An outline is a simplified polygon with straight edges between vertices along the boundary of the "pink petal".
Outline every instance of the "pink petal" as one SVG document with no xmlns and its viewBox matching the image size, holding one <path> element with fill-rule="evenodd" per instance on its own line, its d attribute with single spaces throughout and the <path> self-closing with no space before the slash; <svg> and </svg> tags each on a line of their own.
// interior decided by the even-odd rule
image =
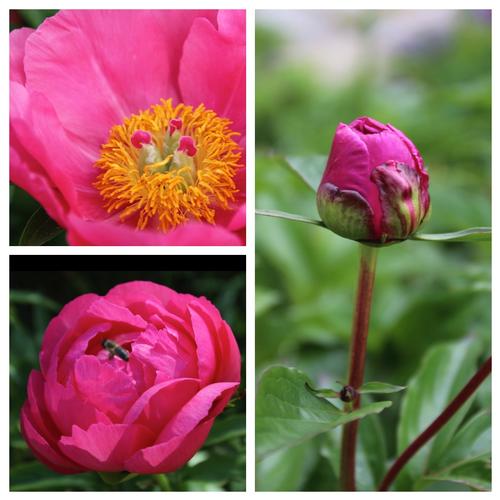
<svg viewBox="0 0 500 500">
<path fill-rule="evenodd" d="M 71 372 L 77 359 L 87 352 L 92 342 L 98 342 L 105 337 L 104 334 L 108 337 L 113 325 L 109 322 L 101 322 L 92 324 L 92 320 L 89 321 L 85 316 L 75 327 L 72 331 L 67 334 L 60 342 L 49 366 L 47 377 L 48 381 L 57 380 L 63 382 L 67 380 Z"/>
<path fill-rule="evenodd" d="M 158 435 L 167 422 L 176 414 L 188 403 L 190 399 L 196 395 L 199 388 L 199 380 L 186 378 L 173 380 L 156 385 L 150 388 L 137 399 L 124 418 L 123 424 L 140 424 L 145 426 L 149 429 L 156 435 Z"/>
<path fill-rule="evenodd" d="M 241 373 L 241 356 L 237 342 L 230 328 L 224 320 L 218 332 L 218 338 L 221 345 L 222 358 L 219 362 L 219 368 L 217 374 L 217 379 L 221 381 L 240 381 Z"/>
<path fill-rule="evenodd" d="M 47 441 L 55 449 L 59 436 L 59 432 L 50 415 L 46 407 L 44 399 L 44 381 L 40 372 L 32 370 L 28 379 L 27 394 L 27 399 L 25 407 L 26 414 L 29 418 L 32 425 Z"/>
<path fill-rule="evenodd" d="M 222 411 L 238 384 L 213 384 L 204 388 L 193 397 L 172 420 L 166 425 L 155 444 L 139 451 L 126 462 L 127 470 L 143 473 L 169 472 L 177 469 L 186 463 L 202 445 L 210 430 L 215 416 Z"/>
<path fill-rule="evenodd" d="M 91 304 L 87 311 L 87 315 L 95 318 L 117 323 L 123 323 L 130 327 L 138 329 L 144 329 L 147 325 L 146 321 L 138 315 L 131 313 L 127 307 L 120 306 L 105 298 L 100 298 Z"/>
<path fill-rule="evenodd" d="M 90 10 L 82 11 L 68 10 L 59 13 L 45 22 L 27 44 L 25 64 L 28 84 L 31 88 L 44 94 L 53 104 L 64 127 L 81 141 L 90 143 L 97 155 L 100 144 L 106 141 L 110 127 L 121 122 L 127 116 L 159 102 L 160 98 L 170 98 L 179 99 L 177 84 L 178 62 L 184 41 L 194 19 L 200 15 L 198 11 Z"/>
<path fill-rule="evenodd" d="M 44 395 L 48 410 L 59 430 L 61 434 L 69 435 L 73 424 L 85 430 L 94 423 L 111 424 L 111 420 L 101 411 L 88 404 L 88 402 L 77 393 L 71 383 L 66 387 L 56 382 L 46 382 L 44 389 Z"/>
<path fill-rule="evenodd" d="M 215 381 L 214 377 L 218 366 L 218 361 L 221 357 L 220 348 L 216 339 L 216 328 L 213 323 L 211 318 L 207 315 L 203 313 L 202 309 L 197 301 L 193 301 L 193 304 L 188 307 L 191 321 L 192 329 L 195 338 L 197 349 L 198 367 L 200 380 L 202 385 L 207 385 Z M 220 317 L 215 319 L 220 325 Z M 214 312 L 215 308 L 211 310 Z"/>
<path fill-rule="evenodd" d="M 196 339 L 199 371 L 202 384 L 209 384 L 215 382 L 240 382 L 240 353 L 233 335 L 227 324 L 223 321 L 218 310 L 207 300 L 202 298 L 195 301 L 189 306 L 192 328 Z"/>
<path fill-rule="evenodd" d="M 175 437 L 166 443 L 159 444 L 137 451 L 125 464 L 127 470 L 138 473 L 145 474 L 166 473 L 175 471 L 184 465 L 200 449 L 208 435 L 213 423 L 213 419 L 210 419 L 201 424 L 188 435 Z"/>
<path fill-rule="evenodd" d="M 21 410 L 20 417 L 20 424 L 22 433 L 31 450 L 40 461 L 52 469 L 63 474 L 73 474 L 85 470 L 67 458 L 58 450 L 55 450 L 31 423 L 27 406 L 27 401 Z"/>
<path fill-rule="evenodd" d="M 145 302 L 149 302 L 153 304 L 159 304 L 162 308 L 173 300 L 177 300 L 181 299 L 182 295 L 167 287 L 162 285 L 147 281 L 133 281 L 120 284 L 112 288 L 105 296 L 106 300 L 113 303 L 127 308 L 133 310 L 137 314 L 132 306 L 139 305 Z M 153 311 L 157 312 L 158 308 Z"/>
<path fill-rule="evenodd" d="M 41 370 L 44 375 L 48 374 L 50 365 L 53 364 L 57 365 L 57 362 L 52 363 L 51 360 L 56 353 L 57 346 L 63 339 L 65 335 L 73 329 L 79 320 L 86 312 L 91 303 L 100 298 L 95 294 L 84 294 L 71 301 L 65 305 L 56 317 L 51 320 L 44 334 L 41 353 L 40 351 L 40 362 Z"/>
<path fill-rule="evenodd" d="M 246 30 L 246 14 L 244 10 L 219 10 L 217 17 L 217 21 L 219 33 L 236 44 L 245 46 L 246 40 L 245 32 Z"/>
<path fill-rule="evenodd" d="M 10 82 L 10 124 L 17 138 L 19 145 L 35 160 L 42 166 L 45 173 L 54 187 L 54 191 L 62 196 L 71 209 L 82 216 L 93 218 L 106 216 L 99 193 L 92 185 L 97 175 L 97 169 L 92 167 L 96 157 L 91 156 L 68 136 L 62 127 L 51 104 L 43 95 L 29 91 L 18 83 Z M 12 164 L 11 170 L 18 168 L 18 164 Z M 14 173 L 13 178 L 21 176 Z"/>
<path fill-rule="evenodd" d="M 66 214 L 69 208 L 66 201 L 58 189 L 54 184 L 41 165 L 21 144 L 17 137 L 15 130 L 11 126 L 10 135 L 10 181 L 27 192 L 36 200 L 40 203 L 48 215 L 57 222 L 60 226 L 65 227 Z"/>
<path fill-rule="evenodd" d="M 116 472 L 126 470 L 125 461 L 139 449 L 149 445 L 153 437 L 150 430 L 140 425 L 127 425 L 123 424 L 107 425 L 98 423 L 91 425 L 87 430 L 83 430 L 77 426 L 73 425 L 71 436 L 62 437 L 59 445 L 62 452 L 76 462 L 91 470 L 103 472 Z"/>
<path fill-rule="evenodd" d="M 135 246 L 238 246 L 243 244 L 241 237 L 222 227 L 201 223 L 190 222 L 167 233 L 155 232 L 146 230 L 141 231 L 124 224 L 103 220 L 94 222 L 85 220 L 73 214 L 68 215 L 68 242 L 72 245 Z"/>
<path fill-rule="evenodd" d="M 222 33 L 215 28 L 211 23 L 204 19 L 197 19 L 194 23 L 191 31 L 185 43 L 179 78 L 181 93 L 184 102 L 195 106 L 203 102 L 206 107 L 215 111 L 221 116 L 229 118 L 233 121 L 232 129 L 245 136 L 245 117 L 246 67 L 245 62 L 246 52 L 245 45 L 240 43 L 244 34 L 236 37 L 235 32 L 241 30 L 244 25 L 239 15 L 233 14 L 223 14 L 219 20 L 222 24 Z M 233 25 L 227 24 L 231 17 L 239 21 Z"/>
<path fill-rule="evenodd" d="M 10 49 L 9 47 L 10 61 L 10 80 L 20 83 L 24 85 L 26 79 L 24 67 L 25 45 L 27 40 L 34 30 L 30 28 L 22 28 L 20 29 L 16 29 L 11 32 L 9 36 L 9 41 Z"/>
<path fill-rule="evenodd" d="M 74 382 L 75 388 L 82 399 L 107 415 L 114 422 L 121 421 L 127 411 L 138 397 L 134 382 L 130 376 L 122 370 L 114 368 L 106 361 L 101 362 L 94 356 L 84 355 L 76 360 L 74 368 Z"/>
<path fill-rule="evenodd" d="M 184 436 L 190 433 L 203 420 L 207 418 L 212 418 L 222 411 L 239 384 L 237 383 L 228 382 L 226 383 L 218 383 L 212 384 L 203 388 L 166 424 L 156 441 L 156 444 L 168 441 L 177 436 Z"/>
</svg>

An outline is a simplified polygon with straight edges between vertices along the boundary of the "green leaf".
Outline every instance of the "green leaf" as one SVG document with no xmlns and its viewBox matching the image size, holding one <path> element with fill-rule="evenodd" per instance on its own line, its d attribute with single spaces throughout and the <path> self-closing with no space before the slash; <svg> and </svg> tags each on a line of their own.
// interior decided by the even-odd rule
<svg viewBox="0 0 500 500">
<path fill-rule="evenodd" d="M 440 458 L 433 470 L 419 481 L 423 485 L 428 482 L 445 481 L 451 481 L 467 485 L 475 489 L 489 489 L 491 481 L 490 463 L 491 459 L 491 412 L 483 410 L 474 415 L 458 430 L 450 444 Z M 481 462 L 487 465 L 481 466 L 476 463 Z"/>
<path fill-rule="evenodd" d="M 290 447 L 301 443 L 335 427 L 361 418 L 373 413 L 378 413 L 392 404 L 390 401 L 373 403 L 349 413 L 345 413 L 337 408 L 325 399 L 316 396 L 306 388 L 306 383 L 311 387 L 311 382 L 305 374 L 296 369 L 284 367 L 272 367 L 263 374 L 256 400 L 256 454 L 258 460 L 280 449 Z"/>
<path fill-rule="evenodd" d="M 491 241 L 491 227 L 474 227 L 455 232 L 447 233 L 429 234 L 417 233 L 412 236 L 411 239 L 419 241 L 455 242 Z"/>
<path fill-rule="evenodd" d="M 272 217 L 299 222 L 306 223 L 326 228 L 326 227 L 322 221 L 299 215 L 285 212 L 281 211 L 265 209 L 255 209 L 256 215 Z"/>
<path fill-rule="evenodd" d="M 469 419 L 458 431 L 440 459 L 438 465 L 448 467 L 454 466 L 460 463 L 482 459 L 489 460 L 491 455 L 491 415 L 490 411 L 481 411 Z"/>
<path fill-rule="evenodd" d="M 90 480 L 91 474 L 63 475 L 54 472 L 50 470 L 38 461 L 35 462 L 23 463 L 10 468 L 10 491 L 17 491 L 86 491 L 92 489 Z"/>
<path fill-rule="evenodd" d="M 54 15 L 58 10 L 47 10 L 49 9 L 39 10 L 23 9 L 18 11 L 27 24 L 34 28 L 38 27 L 45 19 L 47 17 Z"/>
<path fill-rule="evenodd" d="M 210 446 L 244 436 L 246 432 L 246 419 L 245 415 L 239 414 L 231 415 L 224 418 L 220 417 L 216 420 L 205 443 L 205 446 Z"/>
<path fill-rule="evenodd" d="M 467 486 L 473 490 L 486 491 L 491 491 L 491 463 L 488 461 L 477 460 L 477 461 L 468 462 L 455 468 L 440 472 L 428 474 L 424 478 L 424 480 L 431 481 L 449 481 Z"/>
<path fill-rule="evenodd" d="M 55 221 L 51 219 L 40 206 L 32 215 L 24 228 L 19 241 L 19 245 L 28 246 L 40 246 L 58 236 L 63 230 L 62 228 L 57 225 Z"/>
<path fill-rule="evenodd" d="M 300 491 L 306 482 L 318 459 L 318 453 L 317 446 L 312 439 L 296 446 L 279 450 L 260 461 L 256 465 L 256 491 Z"/>
<path fill-rule="evenodd" d="M 139 475 L 135 473 L 121 472 L 98 472 L 98 474 L 103 481 L 107 484 L 111 485 L 115 485 L 121 483 L 138 476 Z"/>
<path fill-rule="evenodd" d="M 281 299 L 280 295 L 275 291 L 271 289 L 257 286 L 255 290 L 255 317 L 257 318 L 261 315 L 265 314 L 273 308 L 280 303 Z"/>
<path fill-rule="evenodd" d="M 459 429 L 436 465 L 420 482 L 450 481 L 468 486 L 474 489 L 483 490 L 491 489 L 491 412 L 487 410 L 475 414 Z"/>
<path fill-rule="evenodd" d="M 60 310 L 61 306 L 56 302 L 42 294 L 35 292 L 20 290 L 11 290 L 9 296 L 11 304 L 29 304 L 51 310 L 55 312 Z"/>
<path fill-rule="evenodd" d="M 363 491 L 371 491 L 375 490 L 382 479 L 386 470 L 387 452 L 385 437 L 383 429 L 378 415 L 371 415 L 361 421 L 359 427 L 359 441 L 357 446 L 356 461 L 356 473 L 358 484 L 358 488 Z"/>
<path fill-rule="evenodd" d="M 315 192 L 316 192 L 320 184 L 322 176 L 326 166 L 327 161 L 327 157 L 322 155 L 310 155 L 312 156 L 290 157 L 286 157 L 285 160 L 286 165 L 290 167 L 305 183 L 309 187 Z"/>
<path fill-rule="evenodd" d="M 405 386 L 401 386 L 380 382 L 367 382 L 361 386 L 357 391 L 361 394 L 387 394 L 392 393 L 399 392 L 407 388 Z"/>
<path fill-rule="evenodd" d="M 475 372 L 481 343 L 471 339 L 466 339 L 458 342 L 437 345 L 428 351 L 417 373 L 410 381 L 402 403 L 397 439 L 398 455 L 436 418 L 459 392 Z M 396 488 L 405 490 L 413 488 L 419 478 L 434 470 L 440 458 L 449 446 L 454 434 L 472 403 L 471 398 L 439 432 L 436 436 L 413 457 L 403 469 L 396 482 Z"/>
<path fill-rule="evenodd" d="M 306 388 L 316 395 L 321 396 L 327 398 L 339 398 L 340 396 L 339 392 L 332 389 L 324 388 L 316 389 L 312 387 L 308 384 L 306 384 Z"/>
</svg>

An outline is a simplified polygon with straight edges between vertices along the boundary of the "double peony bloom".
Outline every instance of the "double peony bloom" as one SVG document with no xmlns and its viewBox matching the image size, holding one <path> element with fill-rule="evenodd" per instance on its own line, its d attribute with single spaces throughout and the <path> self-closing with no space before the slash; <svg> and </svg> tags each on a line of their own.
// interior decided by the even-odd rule
<svg viewBox="0 0 500 500">
<path fill-rule="evenodd" d="M 114 472 L 125 471 L 147 474 L 172 472 L 185 464 L 203 444 L 217 415 L 224 409 L 240 382 L 240 353 L 231 329 L 221 317 L 219 311 L 206 299 L 178 293 L 166 287 L 149 282 L 130 282 L 116 286 L 103 297 L 93 294 L 82 295 L 66 305 L 50 323 L 44 335 L 40 357 L 40 371 L 31 371 L 28 383 L 28 398 L 21 411 L 21 427 L 23 435 L 34 453 L 43 463 L 60 473 L 76 473 L 86 471 Z"/>
<path fill-rule="evenodd" d="M 245 11 L 186 10 L 168 11 L 91 11 L 67 10 L 49 18 L 36 30 L 24 28 L 13 31 L 10 36 L 10 180 L 35 198 L 58 224 L 67 230 L 68 243 L 75 245 L 243 245 L 245 241 Z"/>
</svg>

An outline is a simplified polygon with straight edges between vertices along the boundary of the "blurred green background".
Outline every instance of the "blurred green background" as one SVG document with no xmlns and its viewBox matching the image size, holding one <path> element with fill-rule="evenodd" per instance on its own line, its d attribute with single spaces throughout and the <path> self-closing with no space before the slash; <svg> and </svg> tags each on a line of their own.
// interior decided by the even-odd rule
<svg viewBox="0 0 500 500">
<path fill-rule="evenodd" d="M 208 297 L 219 310 L 234 332 L 242 355 L 242 383 L 235 399 L 217 419 L 206 443 L 186 466 L 168 476 L 174 490 L 199 491 L 242 491 L 245 487 L 245 271 L 88 271 L 89 261 L 83 256 L 72 258 L 85 261 L 87 269 L 69 271 L 39 270 L 18 270 L 34 268 L 33 257 L 22 257 L 11 271 L 10 344 L 10 486 L 12 491 L 156 491 L 160 489 L 154 476 L 141 476 L 114 486 L 106 485 L 95 472 L 75 475 L 63 475 L 52 472 L 34 458 L 19 431 L 19 412 L 26 396 L 27 379 L 31 369 L 39 369 L 38 356 L 44 331 L 50 319 L 58 313 L 62 306 L 79 295 L 90 292 L 104 294 L 117 284 L 133 280 L 148 280 L 170 287 L 179 292 Z M 147 265 L 161 268 L 161 258 L 149 256 Z M 175 257 L 170 257 L 166 267 L 182 269 L 183 265 L 176 265 Z M 101 261 L 101 265 L 113 269 L 108 256 L 108 261 Z M 79 269 L 79 264 L 75 259 L 70 268 Z M 244 259 L 239 257 L 241 265 L 232 268 L 244 268 Z M 134 268 L 133 256 L 126 267 Z M 41 260 L 39 269 L 46 268 Z"/>
<path fill-rule="evenodd" d="M 404 131 L 418 147 L 429 170 L 432 214 L 424 232 L 445 232 L 491 224 L 491 23 L 488 11 L 259 11 L 256 17 L 256 208 L 275 209 L 317 218 L 314 194 L 279 159 L 286 155 L 328 155 L 336 126 L 365 114 Z M 358 263 L 358 246 L 325 230 L 305 224 L 257 216 L 256 229 L 256 356 L 257 378 L 269 365 L 280 364 L 297 367 L 310 375 L 318 387 L 329 387 L 335 380 L 344 380 Z M 379 380 L 405 386 L 431 344 L 472 335 L 483 340 L 485 356 L 490 350 L 491 306 L 491 249 L 489 244 L 437 244 L 412 241 L 380 250 L 374 296 L 365 380 Z M 317 451 L 303 450 L 268 459 L 257 465 L 257 488 L 261 490 L 327 490 L 333 487 L 328 460 Z M 381 420 L 390 458 L 395 454 L 395 430 L 399 411 L 399 396 Z M 489 387 L 486 383 L 479 393 L 487 400 Z"/>
</svg>

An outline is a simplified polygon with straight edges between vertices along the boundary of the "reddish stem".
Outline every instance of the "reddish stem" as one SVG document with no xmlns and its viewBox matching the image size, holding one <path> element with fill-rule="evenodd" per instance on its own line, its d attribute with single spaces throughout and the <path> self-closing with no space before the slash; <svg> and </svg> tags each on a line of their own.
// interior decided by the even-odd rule
<svg viewBox="0 0 500 500">
<path fill-rule="evenodd" d="M 361 245 L 361 254 L 356 303 L 353 320 L 353 327 L 351 341 L 348 384 L 357 390 L 363 382 L 366 353 L 366 346 L 368 334 L 373 288 L 375 276 L 377 248 Z M 355 460 L 358 420 L 347 424 L 343 427 L 340 475 L 343 491 L 355 491 Z M 353 410 L 360 407 L 360 396 L 353 401 Z"/>
<path fill-rule="evenodd" d="M 409 445 L 397 459 L 386 474 L 379 487 L 379 491 L 387 491 L 389 487 L 404 466 L 422 446 L 424 446 L 454 415 L 460 408 L 472 395 L 486 378 L 490 375 L 491 371 L 492 361 L 490 356 L 479 369 L 459 393 L 435 420 Z"/>
</svg>

